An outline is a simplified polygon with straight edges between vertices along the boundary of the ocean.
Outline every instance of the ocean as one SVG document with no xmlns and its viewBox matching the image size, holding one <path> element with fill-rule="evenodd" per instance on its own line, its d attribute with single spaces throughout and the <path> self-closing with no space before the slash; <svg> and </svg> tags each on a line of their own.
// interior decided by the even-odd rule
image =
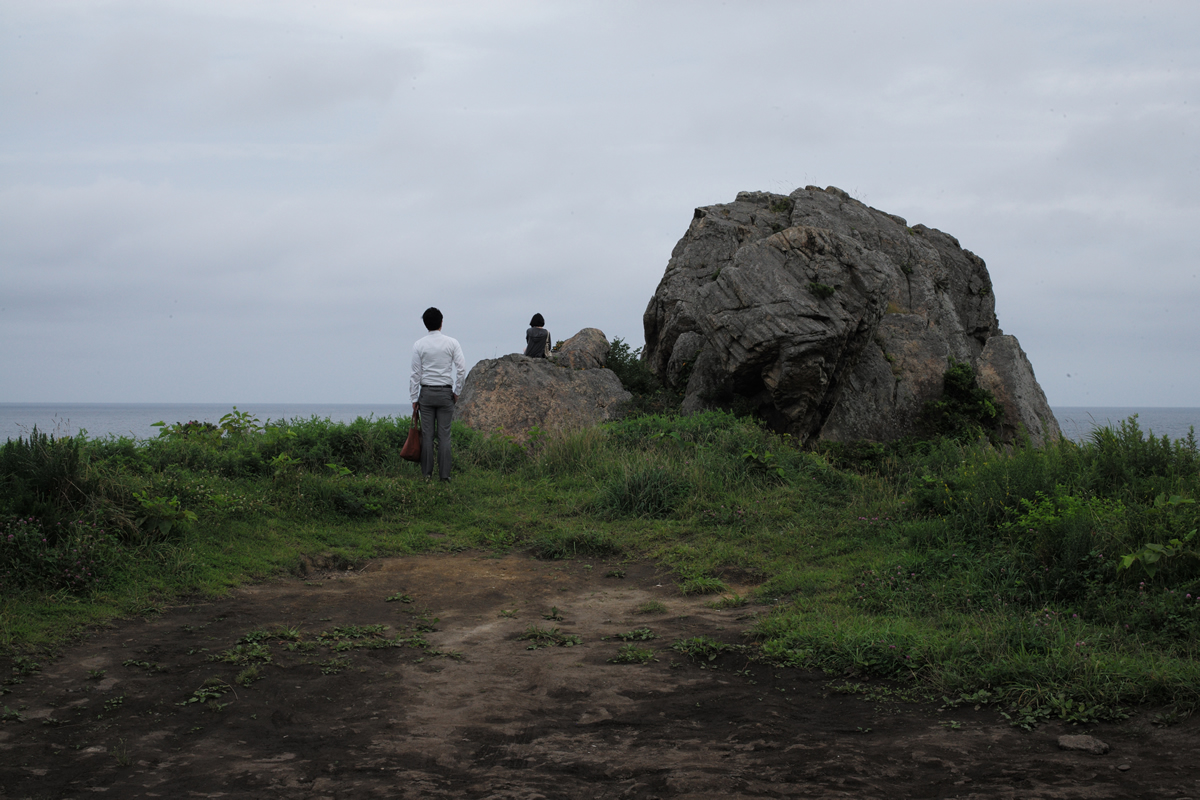
<svg viewBox="0 0 1200 800">
<path fill-rule="evenodd" d="M 1077 441 L 1082 441 L 1097 427 L 1114 426 L 1136 414 L 1138 425 L 1143 432 L 1152 432 L 1158 439 L 1165 435 L 1173 440 L 1186 437 L 1192 427 L 1200 429 L 1200 408 L 1188 407 L 1054 407 L 1053 410 L 1064 435 Z"/>
<path fill-rule="evenodd" d="M 68 437 L 84 430 L 91 439 L 119 436 L 141 439 L 155 438 L 160 430 L 152 424 L 161 420 L 169 424 L 194 420 L 216 423 L 234 408 L 230 404 L 118 404 L 42 403 L 34 404 L 0 403 L 0 441 L 27 436 L 35 425 L 40 431 Z M 1176 439 L 1187 435 L 1190 427 L 1200 427 L 1200 408 L 1148 407 L 1058 407 L 1053 409 L 1065 436 L 1081 442 L 1097 427 L 1117 424 L 1135 414 L 1142 430 Z M 265 404 L 248 403 L 236 405 L 239 411 L 248 413 L 260 420 L 327 418 L 336 422 L 350 422 L 359 417 L 407 417 L 412 413 L 409 404 Z"/>
<path fill-rule="evenodd" d="M 30 404 L 0 403 L 0 441 L 27 436 L 35 425 L 39 431 L 61 436 L 72 436 L 84 430 L 89 438 L 126 437 L 142 440 L 157 437 L 160 429 L 152 425 L 159 420 L 170 424 L 193 421 L 218 423 L 221 418 L 233 410 L 234 405 L 218 404 L 122 404 L 44 403 Z M 314 416 L 339 422 L 351 422 L 359 417 L 406 417 L 411 415 L 411 404 L 285 404 L 239 403 L 236 410 L 248 413 L 264 424 L 267 420 L 309 419 Z"/>
</svg>

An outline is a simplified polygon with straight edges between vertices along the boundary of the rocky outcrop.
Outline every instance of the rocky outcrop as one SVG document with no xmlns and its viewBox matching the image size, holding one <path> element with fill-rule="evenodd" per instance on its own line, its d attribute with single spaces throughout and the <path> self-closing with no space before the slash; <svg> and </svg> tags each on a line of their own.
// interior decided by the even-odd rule
<svg viewBox="0 0 1200 800">
<path fill-rule="evenodd" d="M 887 441 L 917 432 L 924 403 L 941 397 L 943 376 L 952 360 L 971 364 L 981 386 L 993 392 L 1003 408 L 1007 435 L 1022 424 L 1036 442 L 1059 436 L 1058 425 L 1018 343 L 999 329 L 986 264 L 951 236 L 864 205 L 837 188 L 809 187 L 787 195 L 741 192 L 733 203 L 697 208 L 689 229 L 674 249 L 663 278 L 644 315 L 646 362 L 668 385 L 685 392 L 684 410 L 733 405 L 755 410 L 773 425 L 802 439 Z"/>
<path fill-rule="evenodd" d="M 606 366 L 610 345 L 603 332 L 596 328 L 585 328 L 561 344 L 557 351 L 551 353 L 550 360 L 559 365 L 575 369 L 598 369 Z"/>
<path fill-rule="evenodd" d="M 602 332 L 590 327 L 565 342 L 555 360 L 537 359 L 518 354 L 483 360 L 472 367 L 455 409 L 455 418 L 477 431 L 489 433 L 500 430 L 522 442 L 534 426 L 546 431 L 581 428 L 622 417 L 632 396 L 622 386 L 615 373 L 603 367 L 609 346 Z"/>
</svg>

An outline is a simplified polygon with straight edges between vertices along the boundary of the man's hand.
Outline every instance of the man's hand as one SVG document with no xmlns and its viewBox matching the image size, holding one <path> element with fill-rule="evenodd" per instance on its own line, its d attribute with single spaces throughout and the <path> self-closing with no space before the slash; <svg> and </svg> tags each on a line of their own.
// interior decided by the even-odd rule
<svg viewBox="0 0 1200 800">
<path fill-rule="evenodd" d="M 457 403 L 458 395 L 452 392 L 452 403 L 455 404 Z"/>
<path fill-rule="evenodd" d="M 419 402 L 413 402 L 412 405 L 413 412 L 414 414 L 418 413 L 419 409 Z"/>
</svg>

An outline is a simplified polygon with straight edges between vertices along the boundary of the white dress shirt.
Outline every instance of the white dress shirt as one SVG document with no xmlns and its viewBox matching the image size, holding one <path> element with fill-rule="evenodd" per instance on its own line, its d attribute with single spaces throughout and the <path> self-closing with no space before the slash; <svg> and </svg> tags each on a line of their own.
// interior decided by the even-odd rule
<svg viewBox="0 0 1200 800">
<path fill-rule="evenodd" d="M 465 359 L 459 341 L 436 330 L 416 341 L 413 348 L 410 384 L 411 402 L 418 402 L 421 386 L 450 386 L 455 395 L 460 394 L 466 375 Z"/>
</svg>

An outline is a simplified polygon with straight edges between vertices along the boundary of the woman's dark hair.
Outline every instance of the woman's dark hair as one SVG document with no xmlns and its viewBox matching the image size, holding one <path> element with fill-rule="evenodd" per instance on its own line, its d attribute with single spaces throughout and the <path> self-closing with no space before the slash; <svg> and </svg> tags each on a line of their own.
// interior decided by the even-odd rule
<svg viewBox="0 0 1200 800">
<path fill-rule="evenodd" d="M 535 313 L 530 321 L 530 325 L 534 327 L 543 327 L 545 323 L 543 316 L 539 313 Z"/>
<path fill-rule="evenodd" d="M 428 331 L 433 331 L 438 329 L 442 326 L 443 320 L 442 312 L 435 307 L 430 307 L 422 314 L 422 319 Z"/>
</svg>

